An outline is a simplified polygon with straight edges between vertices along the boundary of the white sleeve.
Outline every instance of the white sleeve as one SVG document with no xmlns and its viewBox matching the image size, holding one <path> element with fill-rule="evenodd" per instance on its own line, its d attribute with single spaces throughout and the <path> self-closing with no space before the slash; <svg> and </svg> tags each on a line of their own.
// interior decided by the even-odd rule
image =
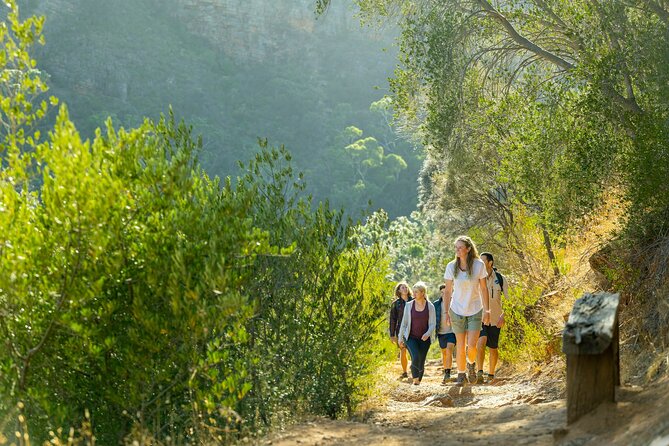
<svg viewBox="0 0 669 446">
<path fill-rule="evenodd" d="M 411 306 L 413 301 L 409 301 L 405 306 L 404 310 L 403 317 L 398 335 L 398 342 L 405 342 L 408 338 L 411 321 Z"/>
<path fill-rule="evenodd" d="M 444 275 L 444 280 L 454 280 L 454 268 L 451 268 L 452 264 L 454 267 L 454 263 L 452 262 L 448 264 L 447 264 Z"/>
<path fill-rule="evenodd" d="M 479 274 L 478 279 L 485 279 L 488 275 L 487 270 L 483 261 L 480 261 L 476 263 L 479 265 Z"/>
</svg>

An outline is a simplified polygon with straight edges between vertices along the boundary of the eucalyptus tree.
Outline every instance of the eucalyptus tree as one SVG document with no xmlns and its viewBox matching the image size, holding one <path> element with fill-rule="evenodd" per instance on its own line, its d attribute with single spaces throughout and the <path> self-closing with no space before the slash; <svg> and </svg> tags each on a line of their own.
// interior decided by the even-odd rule
<svg viewBox="0 0 669 446">
<path fill-rule="evenodd" d="M 429 209 L 445 211 L 464 227 L 492 222 L 513 238 L 515 217 L 520 213 L 531 215 L 544 238 L 548 257 L 554 259 L 552 241 L 572 227 L 600 201 L 603 191 L 621 189 L 631 205 L 628 214 L 630 224 L 664 221 L 653 216 L 669 211 L 669 196 L 666 181 L 669 165 L 666 155 L 669 111 L 669 3 L 665 0 L 625 0 L 621 1 L 513 0 L 358 0 L 363 19 L 383 18 L 397 21 L 403 30 L 400 40 L 400 64 L 392 84 L 400 121 L 420 134 L 428 150 L 423 172 L 423 202 Z M 326 8 L 330 0 L 319 0 L 316 9 Z"/>
</svg>

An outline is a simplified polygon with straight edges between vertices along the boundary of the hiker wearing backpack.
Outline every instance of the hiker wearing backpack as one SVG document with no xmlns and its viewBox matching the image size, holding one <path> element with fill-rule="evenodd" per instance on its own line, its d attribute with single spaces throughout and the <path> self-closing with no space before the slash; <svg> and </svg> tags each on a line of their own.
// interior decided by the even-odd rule
<svg viewBox="0 0 669 446">
<path fill-rule="evenodd" d="M 477 380 L 482 382 L 483 378 L 483 365 L 485 357 L 485 350 L 487 346 L 490 351 L 488 365 L 489 365 L 487 378 L 486 382 L 490 382 L 494 379 L 496 366 L 498 359 L 498 344 L 500 332 L 504 324 L 504 315 L 502 301 L 502 293 L 506 300 L 508 297 L 508 283 L 504 276 L 494 267 L 494 258 L 492 254 L 488 252 L 480 253 L 480 258 L 484 262 L 488 274 L 486 280 L 489 296 L 490 320 L 489 324 L 482 324 L 482 328 L 480 334 L 477 346 L 477 363 L 478 367 Z"/>
<path fill-rule="evenodd" d="M 442 283 L 439 287 L 440 297 L 433 302 L 435 308 L 436 320 L 436 331 L 441 351 L 442 357 L 443 373 L 442 386 L 450 381 L 453 358 L 453 350 L 456 344 L 456 337 L 450 324 L 446 325 L 446 315 L 448 311 L 446 307 L 444 298 L 446 285 Z"/>
</svg>

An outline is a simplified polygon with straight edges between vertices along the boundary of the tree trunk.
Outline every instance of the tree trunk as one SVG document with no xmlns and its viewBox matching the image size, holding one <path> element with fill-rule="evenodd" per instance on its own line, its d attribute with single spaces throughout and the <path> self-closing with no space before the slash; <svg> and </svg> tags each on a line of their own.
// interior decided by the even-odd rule
<svg viewBox="0 0 669 446">
<path fill-rule="evenodd" d="M 547 254 L 549 260 L 552 266 L 555 278 L 560 277 L 560 273 L 554 252 L 552 248 L 552 245 L 549 234 L 544 224 L 540 225 L 542 232 L 544 244 Z"/>
</svg>

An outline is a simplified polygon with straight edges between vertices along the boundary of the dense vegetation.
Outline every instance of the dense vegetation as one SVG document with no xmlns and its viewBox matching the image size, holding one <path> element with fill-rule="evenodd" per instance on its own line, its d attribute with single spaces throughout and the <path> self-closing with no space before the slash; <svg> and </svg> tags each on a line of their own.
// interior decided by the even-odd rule
<svg viewBox="0 0 669 446">
<path fill-rule="evenodd" d="M 437 231 L 431 239 L 465 231 L 496 253 L 530 296 L 554 295 L 553 290 L 573 288 L 563 279 L 574 265 L 566 260 L 565 253 L 579 251 L 584 257 L 599 249 L 594 265 L 607 279 L 601 286 L 624 292 L 626 302 L 640 304 L 627 314 L 630 337 L 642 337 L 645 345 L 659 353 L 666 349 L 667 330 L 661 328 L 669 316 L 657 299 L 664 300 L 668 282 L 666 273 L 669 159 L 666 155 L 669 138 L 669 3 L 663 0 L 580 1 L 566 0 L 497 1 L 479 0 L 357 0 L 365 21 L 390 21 L 401 27 L 399 68 L 391 82 L 398 123 L 419 133 L 427 149 L 421 176 L 421 200 L 425 220 L 433 222 Z M 596 246 L 581 246 L 599 212 L 610 212 L 621 223 Z M 329 0 L 316 1 L 320 9 L 328 8 Z"/>
<path fill-rule="evenodd" d="M 35 17 L 20 21 L 15 3 L 10 2 L 11 11 L 0 29 L 2 165 L 0 173 L 0 321 L 0 433 L 29 432 L 34 442 L 60 436 L 57 427 L 85 426 L 75 437 L 90 435 L 91 424 L 99 444 L 114 444 L 139 437 L 154 444 L 196 442 L 224 443 L 304 411 L 334 417 L 353 410 L 369 384 L 368 374 L 379 357 L 379 343 L 388 268 L 383 250 L 372 234 L 383 232 L 370 226 L 364 232 L 341 212 L 303 197 L 304 179 L 293 171 L 288 152 L 262 144 L 255 158 L 241 166 L 237 180 L 210 178 L 197 163 L 202 143 L 191 135 L 191 128 L 169 116 L 128 129 L 116 128 L 112 120 L 89 141 L 81 138 L 64 105 L 58 107 L 56 123 L 46 133 L 36 128 L 56 99 L 43 96 L 47 88 L 29 52 L 40 38 L 43 20 Z"/>
<path fill-rule="evenodd" d="M 648 377 L 665 364 L 639 355 L 642 346 L 667 354 L 669 307 L 657 303 L 669 288 L 667 226 L 669 211 L 667 140 L 669 133 L 669 6 L 665 0 L 585 1 L 357 0 L 365 21 L 390 17 L 401 29 L 399 66 L 391 83 L 393 98 L 364 96 L 354 108 L 354 93 L 315 81 L 290 58 L 275 77 L 257 64 L 241 68 L 214 56 L 229 76 L 205 89 L 195 102 L 226 104 L 211 121 L 178 102 L 176 116 L 192 116 L 208 147 L 171 113 L 151 121 L 129 97 L 117 102 L 89 93 L 74 96 L 75 118 L 55 99 L 45 100 L 47 86 L 30 55 L 43 27 L 42 19 L 19 20 L 14 3 L 0 34 L 1 92 L 0 261 L 0 403 L 4 432 L 29 429 L 37 438 L 55 427 L 79 422 L 86 436 L 92 424 L 101 445 L 139 438 L 155 443 L 226 442 L 306 412 L 335 417 L 353 411 L 370 385 L 369 374 L 382 355 L 381 330 L 389 290 L 387 278 L 431 281 L 441 275 L 454 234 L 467 233 L 497 258 L 513 285 L 501 350 L 504 359 L 544 359 L 556 352 L 557 300 L 572 300 L 588 282 L 574 283 L 576 263 L 589 256 L 600 276 L 600 287 L 624 291 L 625 336 Z M 272 149 L 264 138 L 251 150 L 263 106 L 270 110 L 278 140 L 292 145 L 310 181 L 293 170 L 291 156 L 284 148 Z M 373 213 L 363 226 L 348 220 L 376 196 L 390 212 Z M 324 140 L 305 117 L 297 119 L 283 100 L 284 93 L 327 129 Z M 588 236 L 601 211 L 617 219 L 600 240 Z M 425 145 L 424 159 L 392 133 L 393 124 Z M 238 87 L 245 82 L 271 101 L 251 108 Z M 308 191 L 347 205 L 347 212 L 311 202 Z M 152 105 L 151 116 L 164 109 L 156 88 L 137 99 Z M 419 211 L 413 213 L 413 175 L 421 161 Z M 206 172 L 230 172 L 235 158 L 247 159 L 224 181 Z M 322 91 L 331 87 L 342 102 L 328 103 Z M 229 104 L 217 92 L 237 93 Z M 188 78 L 174 63 L 175 79 Z M 98 123 L 108 114 L 112 116 L 101 131 Z M 241 147 L 224 154 L 215 147 Z M 375 119 L 362 118 L 368 107 Z"/>
</svg>

